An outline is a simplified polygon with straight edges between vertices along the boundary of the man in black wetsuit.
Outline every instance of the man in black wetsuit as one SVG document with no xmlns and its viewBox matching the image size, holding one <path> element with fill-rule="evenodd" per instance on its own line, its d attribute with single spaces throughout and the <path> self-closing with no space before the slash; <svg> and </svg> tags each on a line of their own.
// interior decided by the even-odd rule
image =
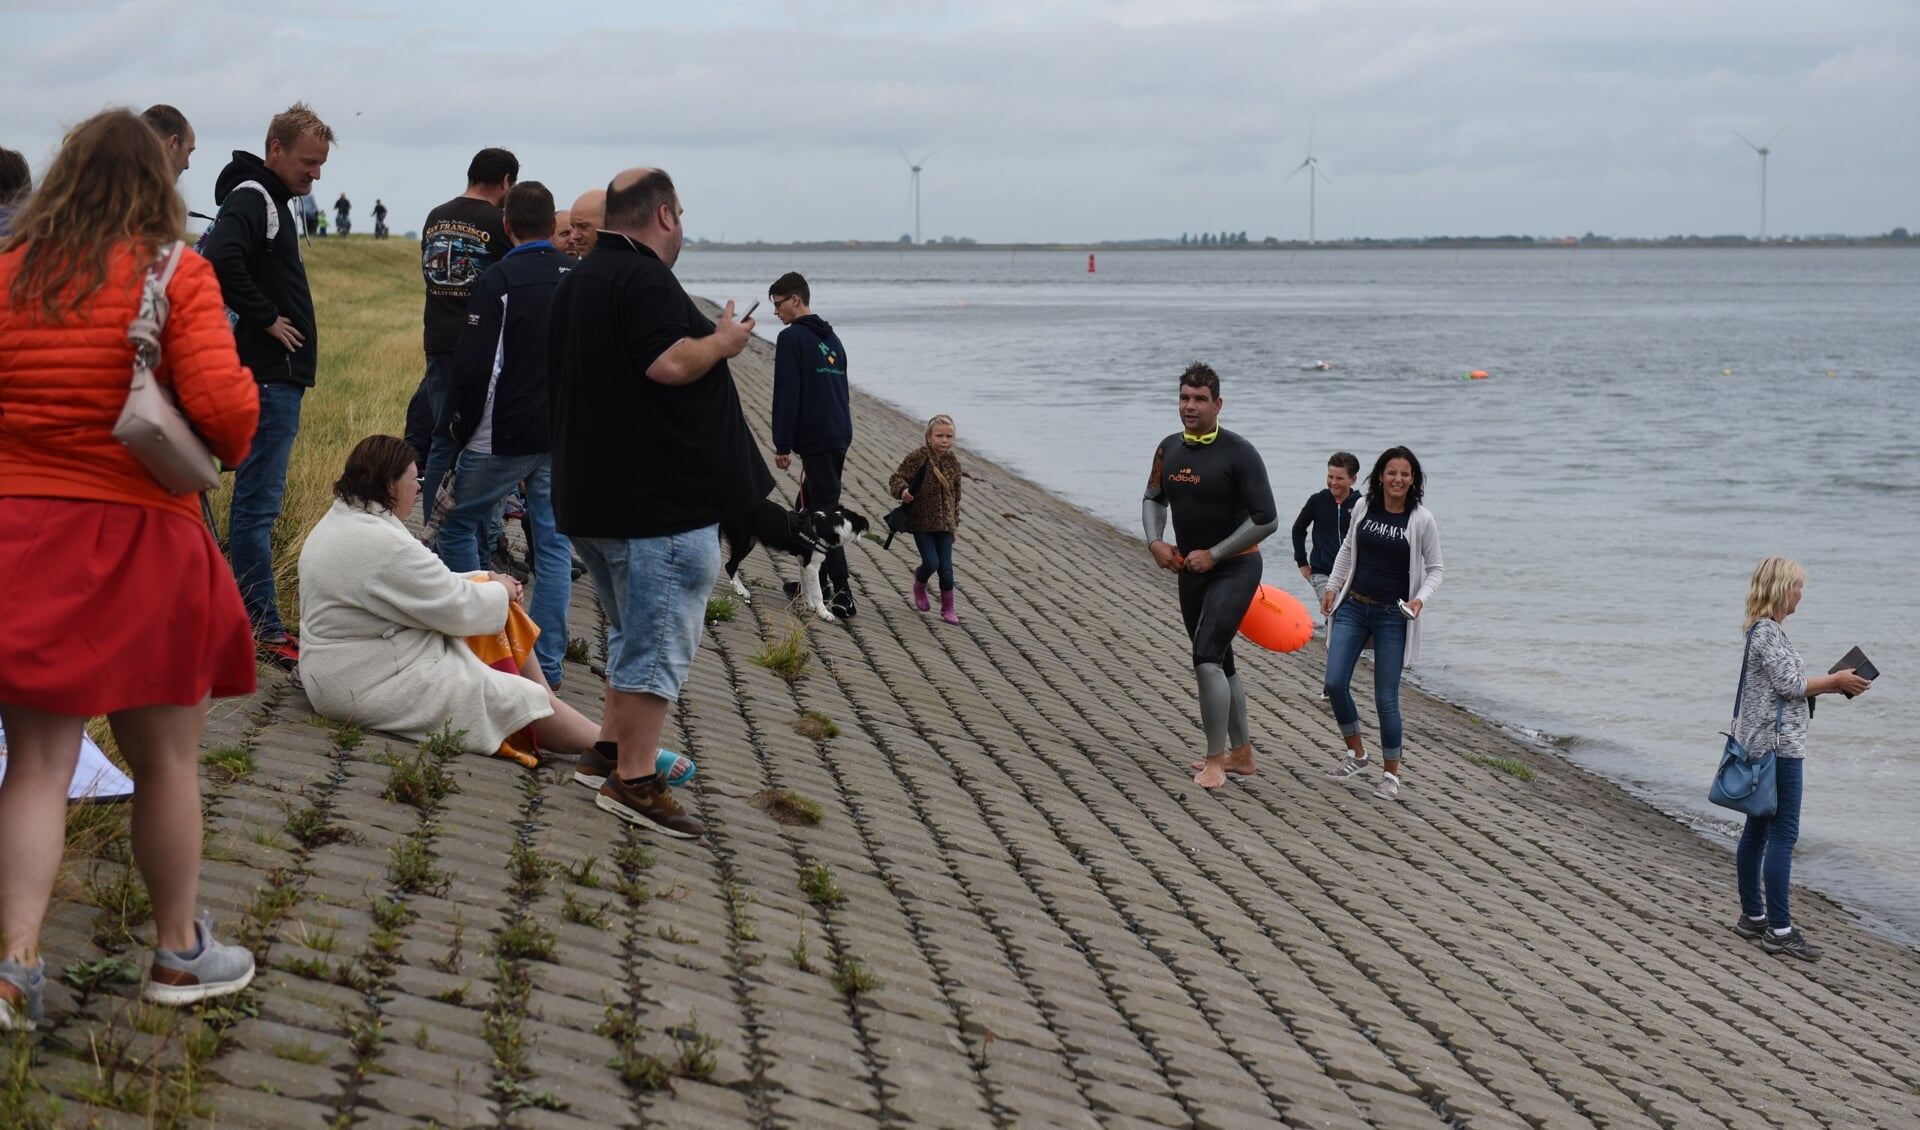
<svg viewBox="0 0 1920 1130">
<path fill-rule="evenodd" d="M 1231 644 L 1260 584 L 1262 565 L 1257 543 L 1279 527 L 1264 462 L 1247 440 L 1218 426 L 1222 403 L 1218 375 L 1206 364 L 1194 363 L 1180 377 L 1179 407 L 1183 430 L 1166 437 L 1157 448 L 1143 503 L 1143 527 L 1157 566 L 1177 573 L 1182 615 L 1191 643 L 1206 744 L 1206 760 L 1194 763 L 1196 784 L 1209 789 L 1224 785 L 1228 773 L 1251 775 L 1256 771 L 1248 730 L 1244 690 L 1235 670 Z M 1176 543 L 1162 540 L 1171 509 Z"/>
</svg>

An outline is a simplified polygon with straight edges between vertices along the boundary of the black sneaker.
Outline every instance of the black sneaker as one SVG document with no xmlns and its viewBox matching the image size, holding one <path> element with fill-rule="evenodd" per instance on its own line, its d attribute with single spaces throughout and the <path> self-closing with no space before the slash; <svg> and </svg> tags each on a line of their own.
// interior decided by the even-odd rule
<svg viewBox="0 0 1920 1130">
<path fill-rule="evenodd" d="M 491 556 L 490 567 L 493 571 L 505 574 L 524 585 L 530 580 L 531 574 L 511 553 L 503 544 L 496 547 Z"/>
<path fill-rule="evenodd" d="M 704 824 L 680 807 L 671 790 L 657 774 L 631 784 L 614 774 L 609 776 L 598 792 L 595 806 L 639 827 L 653 829 L 675 838 L 690 839 L 704 833 Z"/>
<path fill-rule="evenodd" d="M 1797 928 L 1790 928 L 1788 935 L 1780 936 L 1768 929 L 1760 939 L 1763 950 L 1771 954 L 1792 956 L 1808 961 L 1818 960 L 1819 950 L 1808 943 L 1803 935 Z"/>
<path fill-rule="evenodd" d="M 1768 932 L 1768 921 L 1764 918 L 1756 920 L 1740 914 L 1730 927 L 1735 933 L 1746 939 L 1758 941 Z"/>
<path fill-rule="evenodd" d="M 854 599 L 849 589 L 839 589 L 834 591 L 829 601 L 829 608 L 839 619 L 849 619 L 855 616 L 856 610 Z"/>
</svg>

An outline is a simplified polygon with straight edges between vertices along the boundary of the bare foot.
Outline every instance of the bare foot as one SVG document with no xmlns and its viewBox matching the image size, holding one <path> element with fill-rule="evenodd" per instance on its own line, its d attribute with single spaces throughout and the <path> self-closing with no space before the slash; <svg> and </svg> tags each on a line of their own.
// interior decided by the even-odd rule
<svg viewBox="0 0 1920 1130">
<path fill-rule="evenodd" d="M 1209 790 L 1220 788 L 1226 783 L 1225 754 L 1214 757 L 1209 757 L 1194 778 L 1195 784 Z"/>
<path fill-rule="evenodd" d="M 1223 767 L 1227 773 L 1242 776 L 1251 776 L 1256 774 L 1257 770 L 1252 747 L 1250 743 L 1219 756 L 1224 758 Z M 1209 764 L 1209 760 L 1197 760 L 1189 764 L 1194 771 L 1201 771 Z"/>
</svg>

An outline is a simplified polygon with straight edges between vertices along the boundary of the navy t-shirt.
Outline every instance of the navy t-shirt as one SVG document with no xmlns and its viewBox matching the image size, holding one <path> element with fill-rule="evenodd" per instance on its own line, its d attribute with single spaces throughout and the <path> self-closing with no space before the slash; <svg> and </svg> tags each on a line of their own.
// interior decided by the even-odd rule
<svg viewBox="0 0 1920 1130">
<path fill-rule="evenodd" d="M 425 353 L 454 352 L 466 320 L 468 305 L 475 285 L 490 267 L 511 249 L 504 228 L 502 209 L 483 200 L 462 196 L 434 208 L 428 215 L 421 234 L 422 271 L 426 292 L 423 317 Z"/>
<path fill-rule="evenodd" d="M 1388 603 L 1409 598 L 1410 549 L 1408 539 L 1408 523 L 1411 510 L 1396 514 L 1382 510 L 1368 512 L 1359 522 L 1355 539 L 1356 560 L 1352 591 L 1374 600 Z"/>
</svg>

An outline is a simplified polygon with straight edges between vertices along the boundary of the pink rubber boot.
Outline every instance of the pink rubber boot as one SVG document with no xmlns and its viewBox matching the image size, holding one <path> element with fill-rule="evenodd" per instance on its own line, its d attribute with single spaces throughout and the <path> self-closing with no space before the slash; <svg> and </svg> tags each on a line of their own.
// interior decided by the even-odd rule
<svg viewBox="0 0 1920 1130">
<path fill-rule="evenodd" d="M 920 612 L 930 611 L 930 604 L 927 589 L 924 582 L 915 580 L 912 589 L 913 606 Z"/>
<path fill-rule="evenodd" d="M 946 623 L 958 625 L 959 618 L 955 609 L 955 595 L 953 590 L 946 590 L 941 593 L 941 617 Z"/>
</svg>

